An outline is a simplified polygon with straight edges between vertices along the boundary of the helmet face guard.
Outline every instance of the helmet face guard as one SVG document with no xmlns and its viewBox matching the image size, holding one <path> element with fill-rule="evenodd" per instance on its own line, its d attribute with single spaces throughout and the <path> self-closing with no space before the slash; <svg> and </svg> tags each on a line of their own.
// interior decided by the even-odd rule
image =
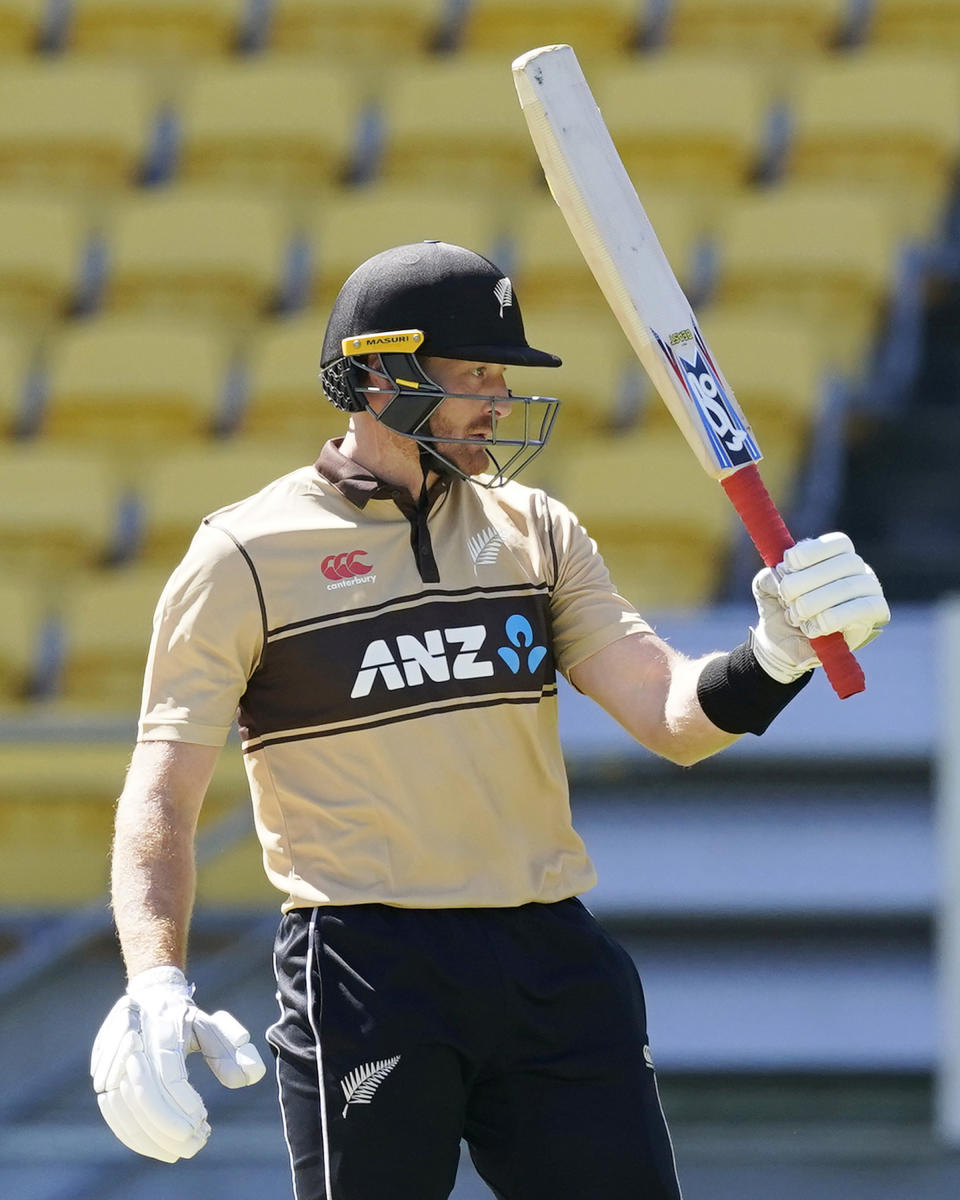
<svg viewBox="0 0 960 1200">
<path fill-rule="evenodd" d="M 424 454 L 432 458 L 431 468 L 441 473 L 457 476 L 489 488 L 501 486 L 517 475 L 546 446 L 561 402 L 553 397 L 517 396 L 508 391 L 511 415 L 501 418 L 497 416 L 495 397 L 470 393 L 450 393 L 428 375 L 415 351 L 425 338 L 420 330 L 406 330 L 393 333 L 362 335 L 343 339 L 343 356 L 322 369 L 321 378 L 326 395 L 335 406 L 347 412 L 367 412 L 389 429 L 416 442 Z M 484 447 L 492 467 L 490 475 L 468 476 L 439 446 L 464 443 L 476 448 L 477 438 L 436 437 L 430 426 L 430 419 L 446 398 L 474 400 L 491 405 L 491 430 Z M 369 401 L 387 398 L 385 404 L 374 409 Z M 376 355 L 376 366 L 368 360 Z"/>
</svg>

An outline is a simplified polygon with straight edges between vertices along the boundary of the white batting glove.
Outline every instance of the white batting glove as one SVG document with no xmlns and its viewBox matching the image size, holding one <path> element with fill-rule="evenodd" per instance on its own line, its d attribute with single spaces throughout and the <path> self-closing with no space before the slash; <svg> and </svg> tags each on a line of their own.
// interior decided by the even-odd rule
<svg viewBox="0 0 960 1200">
<path fill-rule="evenodd" d="M 754 578 L 752 587 L 760 618 L 757 628 L 751 630 L 751 644 L 755 657 L 767 674 L 782 683 L 789 683 L 821 663 L 808 639 L 840 632 L 853 651 L 875 638 L 891 617 L 880 583 L 871 568 L 858 556 L 848 535 L 834 532 L 799 542 L 785 552 L 783 560 L 776 568 L 764 568 Z"/>
<path fill-rule="evenodd" d="M 117 1138 L 135 1152 L 170 1163 L 195 1155 L 209 1139 L 210 1129 L 203 1100 L 187 1080 L 186 1055 L 198 1050 L 220 1082 L 231 1089 L 258 1082 L 266 1069 L 245 1028 L 228 1013 L 221 1011 L 209 1016 L 193 1003 L 191 987 L 178 967 L 158 966 L 132 977 L 126 993 L 110 1011 L 95 1040 L 91 1060 L 91 1075 L 102 1115 Z"/>
</svg>

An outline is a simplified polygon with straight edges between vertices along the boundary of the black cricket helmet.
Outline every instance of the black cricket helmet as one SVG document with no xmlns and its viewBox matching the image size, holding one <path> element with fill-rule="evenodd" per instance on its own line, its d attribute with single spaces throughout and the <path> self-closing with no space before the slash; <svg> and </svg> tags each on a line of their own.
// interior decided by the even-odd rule
<svg viewBox="0 0 960 1200">
<path fill-rule="evenodd" d="M 368 412 L 392 430 L 419 443 L 421 454 L 431 457 L 430 469 L 466 477 L 440 449 L 430 427 L 431 416 L 449 394 L 425 372 L 421 356 L 510 365 L 559 367 L 559 357 L 527 345 L 521 313 L 510 281 L 496 265 L 473 251 L 444 242 L 427 241 L 391 248 L 362 263 L 345 282 L 334 303 L 325 334 L 320 377 L 327 399 L 344 412 Z M 500 431 L 494 410 L 487 450 L 494 472 L 473 479 L 484 486 L 499 486 L 515 476 L 547 443 L 560 403 L 553 397 L 515 396 L 510 392 L 512 429 Z M 371 409 L 370 398 L 388 399 L 380 411 Z M 489 402 L 490 396 L 466 396 Z"/>
</svg>

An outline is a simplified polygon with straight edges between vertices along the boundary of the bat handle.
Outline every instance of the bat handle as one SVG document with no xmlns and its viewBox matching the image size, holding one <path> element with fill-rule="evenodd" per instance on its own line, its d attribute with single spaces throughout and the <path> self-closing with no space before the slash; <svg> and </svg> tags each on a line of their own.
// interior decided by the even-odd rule
<svg viewBox="0 0 960 1200">
<path fill-rule="evenodd" d="M 795 543 L 766 488 L 755 464 L 749 464 L 721 480 L 721 484 L 738 513 L 745 527 L 766 565 L 772 568 L 780 562 L 785 551 Z M 864 676 L 859 664 L 839 632 L 810 640 L 821 662 L 828 679 L 839 698 L 844 699 L 865 690 Z"/>
</svg>

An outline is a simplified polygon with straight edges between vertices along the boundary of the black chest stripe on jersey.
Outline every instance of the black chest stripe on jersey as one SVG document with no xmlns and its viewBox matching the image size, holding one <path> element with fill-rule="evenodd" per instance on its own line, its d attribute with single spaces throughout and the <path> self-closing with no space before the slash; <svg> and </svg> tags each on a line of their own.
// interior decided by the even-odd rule
<svg viewBox="0 0 960 1200">
<path fill-rule="evenodd" d="M 240 729 L 244 742 L 272 735 L 311 731 L 315 737 L 328 727 L 365 723 L 371 718 L 411 718 L 426 708 L 484 700 L 506 702 L 512 698 L 533 702 L 547 689 L 555 687 L 555 668 L 550 643 L 549 598 L 538 593 L 461 599 L 455 606 L 444 600 L 427 601 L 414 607 L 382 612 L 373 619 L 310 628 L 269 642 L 259 669 L 255 672 L 240 703 Z"/>
</svg>

